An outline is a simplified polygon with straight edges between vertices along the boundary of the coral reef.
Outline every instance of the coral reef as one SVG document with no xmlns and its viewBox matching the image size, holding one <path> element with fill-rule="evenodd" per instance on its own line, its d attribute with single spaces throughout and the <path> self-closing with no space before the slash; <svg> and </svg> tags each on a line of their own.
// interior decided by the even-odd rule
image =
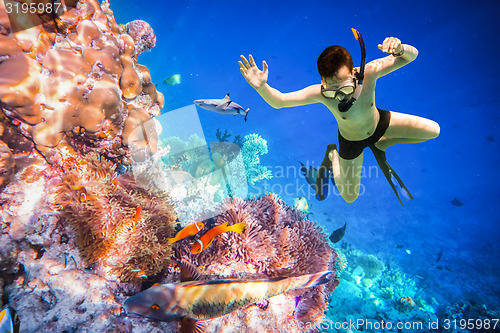
<svg viewBox="0 0 500 333">
<path fill-rule="evenodd" d="M 103 331 L 107 327 L 113 327 L 118 321 L 121 307 L 117 298 L 117 283 L 110 282 L 92 272 L 83 271 L 85 265 L 74 242 L 74 232 L 60 224 L 58 214 L 53 208 L 52 197 L 59 181 L 56 177 L 58 170 L 47 164 L 43 158 L 33 155 L 31 164 L 14 175 L 12 180 L 0 194 L 1 207 L 0 212 L 0 250 L 0 284 L 3 294 L 0 303 L 7 302 L 18 311 L 21 321 L 21 332 L 52 332 L 73 331 L 85 326 L 94 331 Z"/>
<path fill-rule="evenodd" d="M 217 237 L 209 248 L 196 255 L 190 254 L 191 242 L 182 240 L 174 245 L 176 257 L 186 258 L 198 266 L 208 275 L 227 278 L 259 278 L 285 276 L 295 276 L 327 270 L 334 270 L 336 255 L 334 250 L 329 245 L 326 236 L 316 223 L 306 220 L 301 213 L 272 194 L 268 194 L 260 198 L 244 200 L 238 197 L 225 200 L 222 209 L 224 213 L 207 222 L 201 234 L 213 227 L 226 222 L 230 225 L 241 222 L 247 223 L 243 234 L 225 233 Z M 334 279 L 329 284 L 296 291 L 271 298 L 267 310 L 252 306 L 211 321 L 208 330 L 212 332 L 230 332 L 226 328 L 244 327 L 246 332 L 255 332 L 274 331 L 279 327 L 288 332 L 303 332 L 315 329 L 324 317 L 323 313 L 327 307 L 326 300 L 339 281 Z"/>
<path fill-rule="evenodd" d="M 7 119 L 3 118 L 2 122 L 10 121 L 17 127 L 18 137 L 28 137 L 43 155 L 50 160 L 56 147 L 69 145 L 82 153 L 96 151 L 113 159 L 129 163 L 128 149 L 133 145 L 132 149 L 148 154 L 156 152 L 155 132 L 151 126 L 145 126 L 153 116 L 158 115 L 163 105 L 163 97 L 151 82 L 149 72 L 146 67 L 137 64 L 137 54 L 144 49 L 142 41 L 154 41 L 154 34 L 150 28 L 145 33 L 137 33 L 138 29 L 131 29 L 133 36 L 122 32 L 117 25 L 106 1 L 102 6 L 95 0 L 73 2 L 66 7 L 67 11 L 53 20 L 35 26 L 31 29 L 18 31 L 10 26 L 16 22 L 5 20 L 1 21 L 0 50 L 0 106 Z M 146 127 L 146 137 L 134 138 L 135 142 L 129 138 L 133 129 L 139 127 Z M 37 24 L 37 15 L 32 15 L 28 18 Z M 136 48 L 134 37 L 141 36 Z"/>
<path fill-rule="evenodd" d="M 478 304 L 471 300 L 467 300 L 452 304 L 440 309 L 438 315 L 440 323 L 449 321 L 455 323 L 459 323 L 459 327 L 465 332 L 466 324 L 473 321 L 477 324 L 472 328 L 471 326 L 467 327 L 472 332 L 498 332 L 498 321 L 500 317 L 500 312 L 498 308 L 492 309 L 483 304 Z M 453 326 L 443 332 L 451 332 L 455 330 Z M 431 328 L 440 329 L 436 321 L 436 325 Z"/>
<path fill-rule="evenodd" d="M 132 326 L 122 311 L 123 293 L 136 291 L 143 281 L 167 271 L 172 250 L 167 238 L 172 236 L 176 215 L 166 194 L 136 182 L 130 174 L 117 175 L 114 169 L 131 163 L 131 158 L 143 159 L 157 152 L 156 143 L 158 124 L 153 118 L 163 106 L 163 96 L 157 92 L 147 68 L 137 64 L 137 54 L 145 49 L 140 45 L 136 46 L 132 36 L 119 29 L 106 0 L 101 6 L 96 0 L 64 1 L 66 13 L 48 20 L 39 20 L 38 14 L 29 15 L 28 30 L 9 21 L 3 7 L 0 16 L 0 230 L 0 307 L 7 303 L 19 312 L 22 332 L 55 332 L 72 331 L 115 332 L 132 331 Z M 169 331 L 170 324 L 143 323 L 134 331 L 160 332 Z M 148 43 L 155 37 L 150 29 L 141 41 Z"/>
<path fill-rule="evenodd" d="M 242 140 L 240 136 L 235 137 L 239 144 L 234 144 L 226 143 L 231 135 L 226 130 L 223 134 L 218 128 L 216 134 L 220 144 L 211 144 L 210 150 L 205 142 L 195 134 L 191 135 L 187 143 L 176 137 L 160 137 L 160 145 L 164 147 L 170 147 L 171 154 L 167 155 L 163 159 L 166 168 L 177 170 L 180 169 L 188 172 L 195 178 L 211 175 L 210 184 L 215 185 L 220 184 L 220 179 L 212 173 L 217 169 L 226 166 L 232 171 L 232 175 L 226 183 L 231 184 L 237 192 L 238 189 L 245 188 L 245 193 L 240 195 L 246 195 L 246 184 L 242 184 L 241 174 L 245 174 L 247 182 L 253 185 L 260 180 L 272 178 L 272 173 L 266 167 L 261 165 L 259 156 L 268 152 L 267 145 L 267 141 L 257 134 L 252 134 L 246 135 Z M 219 194 L 220 200 L 226 197 L 223 192 L 227 189 L 223 188 Z M 240 154 L 242 158 L 242 162 L 238 157 Z M 240 149 L 235 149 L 234 147 L 238 148 L 241 143 Z M 229 197 L 233 194 L 229 191 Z"/>
<path fill-rule="evenodd" d="M 342 242 L 341 249 L 344 257 L 343 261 L 350 262 L 340 274 L 340 282 L 330 299 L 330 305 L 326 314 L 328 319 L 320 326 L 324 327 L 337 328 L 327 332 L 349 332 L 346 328 L 339 329 L 337 323 L 354 322 L 359 319 L 367 323 L 384 321 L 389 323 L 403 322 L 422 323 L 426 324 L 436 320 L 436 309 L 438 305 L 435 299 L 426 295 L 417 286 L 414 279 L 406 275 L 394 264 L 386 265 L 374 255 L 363 253 L 346 242 Z M 387 326 L 377 331 L 384 332 L 393 332 L 395 328 Z M 357 329 L 369 331 L 374 330 L 360 325 Z"/>
</svg>

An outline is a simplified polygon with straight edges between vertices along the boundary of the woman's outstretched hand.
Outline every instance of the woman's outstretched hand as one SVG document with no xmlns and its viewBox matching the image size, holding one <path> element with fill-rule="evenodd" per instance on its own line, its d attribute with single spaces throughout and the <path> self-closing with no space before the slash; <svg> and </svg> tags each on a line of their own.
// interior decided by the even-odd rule
<svg viewBox="0 0 500 333">
<path fill-rule="evenodd" d="M 240 56 L 241 60 L 238 62 L 240 66 L 240 71 L 246 80 L 253 88 L 257 90 L 265 85 L 268 79 L 268 64 L 264 61 L 262 62 L 263 70 L 259 70 L 252 55 L 250 53 L 249 57 L 249 61 L 242 55 Z"/>
</svg>

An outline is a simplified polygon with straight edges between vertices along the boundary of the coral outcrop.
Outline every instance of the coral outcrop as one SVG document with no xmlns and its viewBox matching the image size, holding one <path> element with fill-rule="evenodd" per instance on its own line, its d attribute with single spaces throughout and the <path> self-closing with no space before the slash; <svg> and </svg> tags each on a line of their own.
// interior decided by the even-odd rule
<svg viewBox="0 0 500 333">
<path fill-rule="evenodd" d="M 137 150 L 139 159 L 156 151 L 156 133 L 149 123 L 152 117 L 158 115 L 163 105 L 163 97 L 151 82 L 150 74 L 146 67 L 137 64 L 137 54 L 154 45 L 155 37 L 150 26 L 136 22 L 130 25 L 131 34 L 121 31 L 106 1 L 102 6 L 95 0 L 69 2 L 63 14 L 51 21 L 42 20 L 43 24 L 39 24 L 28 30 L 13 29 L 14 21 L 8 21 L 6 13 L 2 13 L 0 42 L 0 107 L 4 114 L 18 127 L 18 131 L 33 142 L 38 150 L 48 158 L 53 154 L 55 146 L 68 145 L 87 154 L 92 150 L 129 164 L 128 149 Z M 132 134 L 133 129 L 140 127 L 142 137 Z M 30 15 L 28 19 L 37 24 L 37 15 Z"/>
<path fill-rule="evenodd" d="M 241 222 L 247 223 L 243 234 L 225 233 L 217 237 L 209 248 L 196 255 L 190 254 L 191 242 L 187 241 L 177 242 L 175 248 L 177 258 L 186 258 L 201 268 L 204 273 L 213 277 L 236 278 L 260 278 L 284 276 L 295 276 L 329 270 L 335 270 L 336 253 L 329 245 L 326 236 L 315 222 L 308 221 L 301 213 L 272 194 L 268 194 L 260 198 L 244 200 L 237 197 L 225 201 L 222 208 L 225 212 L 205 224 L 202 234 L 214 226 L 227 222 L 230 225 Z M 208 329 L 214 332 L 229 332 L 226 328 L 245 327 L 244 332 L 266 332 L 275 331 L 280 328 L 288 332 L 306 332 L 315 329 L 324 317 L 324 312 L 327 308 L 327 299 L 339 282 L 335 279 L 325 285 L 299 290 L 271 298 L 266 310 L 253 306 L 239 310 L 226 316 L 212 320 Z"/>
</svg>

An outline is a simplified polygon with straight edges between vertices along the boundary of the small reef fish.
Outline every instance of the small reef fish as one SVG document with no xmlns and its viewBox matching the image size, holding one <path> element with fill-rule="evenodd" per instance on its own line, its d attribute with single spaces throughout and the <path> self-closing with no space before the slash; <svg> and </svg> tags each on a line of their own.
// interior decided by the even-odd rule
<svg viewBox="0 0 500 333">
<path fill-rule="evenodd" d="M 222 99 L 203 99 L 195 100 L 193 103 L 201 108 L 222 114 L 230 114 L 235 115 L 240 114 L 244 116 L 245 122 L 250 108 L 245 109 L 238 104 L 230 100 L 229 93 Z"/>
<path fill-rule="evenodd" d="M 318 170 L 312 166 L 306 167 L 303 163 L 299 161 L 301 165 L 300 170 L 301 171 L 304 178 L 306 179 L 307 183 L 311 186 L 314 191 L 316 191 L 316 179 L 318 174 Z"/>
<path fill-rule="evenodd" d="M 19 333 L 20 327 L 20 320 L 18 315 L 16 311 L 12 308 L 8 306 L 6 306 L 0 313 L 0 333 Z"/>
<path fill-rule="evenodd" d="M 171 238 L 168 239 L 170 243 L 174 243 L 187 237 L 192 236 L 199 232 L 204 226 L 203 222 L 196 222 L 188 225 L 178 232 L 175 237 Z"/>
<path fill-rule="evenodd" d="M 409 296 L 404 296 L 406 297 L 401 297 L 399 301 L 401 305 L 408 306 L 412 307 L 416 305 L 412 298 Z"/>
<path fill-rule="evenodd" d="M 449 267 L 447 266 L 441 266 L 437 265 L 439 266 L 435 266 L 435 268 L 441 271 L 444 269 L 450 272 L 454 271 Z"/>
<path fill-rule="evenodd" d="M 177 85 L 181 83 L 181 75 L 179 74 L 175 74 L 171 76 L 163 81 L 164 84 L 167 85 Z"/>
<path fill-rule="evenodd" d="M 142 210 L 142 208 L 139 204 L 136 208 L 136 211 L 134 215 L 134 222 L 138 222 L 138 221 L 140 218 Z"/>
<path fill-rule="evenodd" d="M 344 237 L 346 228 L 346 222 L 343 227 L 339 228 L 332 232 L 332 233 L 329 237 L 329 238 L 332 243 L 336 243 L 338 242 Z"/>
<path fill-rule="evenodd" d="M 204 320 L 222 316 L 246 306 L 295 289 L 312 287 L 329 282 L 332 278 L 331 271 L 318 272 L 320 273 L 302 275 L 295 277 L 281 277 L 257 280 L 239 279 L 200 281 L 194 281 L 156 285 L 127 299 L 124 304 L 127 314 L 135 314 L 156 320 L 167 321 L 181 320 L 181 325 L 190 325 L 196 328 L 196 320 Z"/>
<path fill-rule="evenodd" d="M 454 198 L 451 202 L 452 205 L 456 207 L 460 207 L 463 206 L 463 203 L 459 200 L 456 198 Z"/>
<path fill-rule="evenodd" d="M 228 227 L 228 221 L 223 224 L 215 227 L 209 230 L 196 241 L 192 244 L 191 253 L 193 254 L 197 254 L 210 246 L 215 238 L 216 237 L 221 234 L 229 231 L 233 231 L 241 234 L 245 229 L 247 225 L 243 222 L 237 223 Z"/>
<path fill-rule="evenodd" d="M 304 197 L 295 197 L 294 200 L 293 204 L 295 208 L 303 213 L 307 216 L 311 214 L 308 209 L 309 209 L 309 205 L 307 199 Z"/>
<path fill-rule="evenodd" d="M 443 252 L 443 250 L 441 249 L 437 256 L 435 263 L 435 264 L 439 263 L 442 258 Z"/>
</svg>

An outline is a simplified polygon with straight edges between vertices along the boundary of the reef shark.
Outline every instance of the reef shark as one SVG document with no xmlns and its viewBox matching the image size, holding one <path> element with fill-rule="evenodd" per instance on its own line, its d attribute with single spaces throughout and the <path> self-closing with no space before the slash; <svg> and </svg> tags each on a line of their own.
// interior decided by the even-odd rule
<svg viewBox="0 0 500 333">
<path fill-rule="evenodd" d="M 194 104 L 204 109 L 222 114 L 230 114 L 235 115 L 240 114 L 244 116 L 245 122 L 250 108 L 245 109 L 238 104 L 230 100 L 229 93 L 222 99 L 203 99 L 195 100 Z"/>
</svg>

